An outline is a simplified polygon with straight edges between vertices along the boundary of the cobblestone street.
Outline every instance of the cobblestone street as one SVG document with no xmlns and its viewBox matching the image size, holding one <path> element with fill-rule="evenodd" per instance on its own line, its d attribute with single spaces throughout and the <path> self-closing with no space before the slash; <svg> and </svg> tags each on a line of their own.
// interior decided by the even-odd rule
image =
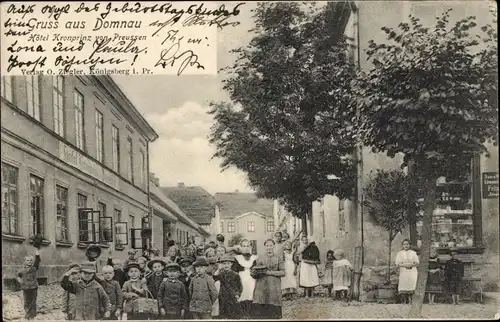
<svg viewBox="0 0 500 322">
<path fill-rule="evenodd" d="M 322 297 L 316 297 L 312 299 L 299 298 L 289 301 L 284 301 L 283 314 L 284 319 L 304 320 L 317 319 L 400 319 L 405 318 L 410 306 L 399 304 L 382 304 L 353 302 L 346 304 Z M 423 318 L 428 319 L 493 319 L 498 312 L 499 307 L 493 303 L 484 304 L 470 303 L 464 303 L 458 306 L 447 304 L 439 304 L 432 306 L 425 304 L 423 308 Z M 64 320 L 64 316 L 60 309 L 62 296 L 62 289 L 57 285 L 41 286 L 39 290 L 38 307 L 39 313 L 35 320 Z M 3 294 L 3 319 L 11 321 L 20 321 L 23 317 L 21 292 Z"/>
</svg>

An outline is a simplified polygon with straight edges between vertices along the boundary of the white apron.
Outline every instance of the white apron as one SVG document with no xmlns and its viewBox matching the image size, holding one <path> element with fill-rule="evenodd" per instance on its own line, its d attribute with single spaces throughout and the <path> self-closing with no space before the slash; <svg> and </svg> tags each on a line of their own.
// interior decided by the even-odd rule
<svg viewBox="0 0 500 322">
<path fill-rule="evenodd" d="M 299 279 L 299 283 L 301 287 L 315 287 L 319 285 L 319 278 L 318 273 L 317 266 L 313 264 L 305 263 L 303 260 L 300 264 Z"/>
<path fill-rule="evenodd" d="M 398 292 L 411 292 L 415 291 L 416 287 L 417 279 L 418 274 L 417 267 L 413 267 L 410 269 L 403 267 L 399 267 L 399 273 Z M 418 255 L 414 251 L 410 250 L 406 251 L 402 250 L 397 255 L 395 261 L 396 265 L 416 263 L 419 263 Z"/>
<path fill-rule="evenodd" d="M 256 255 L 251 255 L 250 259 L 246 261 L 243 255 L 236 255 L 235 258 L 238 263 L 245 269 L 239 272 L 239 276 L 240 276 L 243 288 L 242 293 L 240 297 L 240 301 L 253 301 L 253 295 L 256 281 L 250 274 L 250 269 L 257 257 Z"/>
</svg>

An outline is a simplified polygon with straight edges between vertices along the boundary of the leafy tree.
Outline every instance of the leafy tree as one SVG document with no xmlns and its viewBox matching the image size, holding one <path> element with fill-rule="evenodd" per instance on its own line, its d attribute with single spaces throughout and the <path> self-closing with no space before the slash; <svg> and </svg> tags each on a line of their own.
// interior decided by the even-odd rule
<svg viewBox="0 0 500 322">
<path fill-rule="evenodd" d="M 387 280 L 388 285 L 390 282 L 390 275 L 392 243 L 397 234 L 402 231 L 408 223 L 408 212 L 409 204 L 413 199 L 407 193 L 414 181 L 400 169 L 398 170 L 379 170 L 372 177 L 369 183 L 365 189 L 365 194 L 366 198 L 364 204 L 370 217 L 375 225 L 380 226 L 388 232 L 389 252 Z"/>
<path fill-rule="evenodd" d="M 256 34 L 247 47 L 233 50 L 237 57 L 235 65 L 222 69 L 230 75 L 224 82 L 224 88 L 229 94 L 232 102 L 213 102 L 211 112 L 216 122 L 210 136 L 210 142 L 216 145 L 217 151 L 214 156 L 222 159 L 223 169 L 233 166 L 247 173 L 250 185 L 263 197 L 280 200 L 293 215 L 302 218 L 311 213 L 312 202 L 328 194 L 335 194 L 343 199 L 353 195 L 355 181 L 355 165 L 350 156 L 353 152 L 355 142 L 350 134 L 355 116 L 350 83 L 355 78 L 355 67 L 349 56 L 349 40 L 333 30 L 330 12 L 340 3 L 331 3 L 320 10 L 311 4 L 287 3 L 259 3 L 254 13 L 255 27 L 252 31 Z"/>
<path fill-rule="evenodd" d="M 411 160 L 415 167 L 415 175 L 424 179 L 424 212 L 422 230 L 422 242 L 417 286 L 409 314 L 410 317 L 420 317 L 427 278 L 431 236 L 431 218 L 436 205 L 436 181 L 439 176 L 454 177 L 469 171 L 471 163 L 459 161 L 469 159 L 473 154 L 487 153 L 485 142 L 497 144 L 498 136 L 497 128 L 498 122 L 497 52 L 496 29 L 489 25 L 482 27 L 477 37 L 473 33 L 476 29 L 475 17 L 468 17 L 453 24 L 449 23 L 449 10 L 437 18 L 435 28 L 424 27 L 417 18 L 410 16 L 410 23 L 400 23 L 398 30 L 383 27 L 389 42 L 378 44 L 371 40 L 367 53 L 374 66 L 370 71 L 361 74 L 355 83 L 360 100 L 360 133 L 365 145 L 372 146 L 375 152 L 384 151 L 392 158 L 396 153 L 404 154 L 404 165 Z"/>
<path fill-rule="evenodd" d="M 229 239 L 228 244 L 229 247 L 233 247 L 239 245 L 240 243 L 245 237 L 243 234 L 239 233 L 233 235 L 231 235 L 233 236 Z"/>
</svg>

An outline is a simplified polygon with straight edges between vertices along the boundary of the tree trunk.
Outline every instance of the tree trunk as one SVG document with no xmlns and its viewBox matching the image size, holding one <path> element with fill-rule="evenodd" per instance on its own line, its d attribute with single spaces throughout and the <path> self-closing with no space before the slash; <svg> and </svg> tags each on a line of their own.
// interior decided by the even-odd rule
<svg viewBox="0 0 500 322">
<path fill-rule="evenodd" d="M 393 238 L 392 234 L 392 230 L 390 230 L 389 233 L 389 249 L 388 264 L 387 281 L 390 286 L 391 276 L 390 272 L 391 266 L 391 261 L 392 243 Z"/>
<path fill-rule="evenodd" d="M 302 218 L 302 233 L 307 236 L 308 235 L 307 224 L 307 218 L 308 214 L 305 214 Z"/>
<path fill-rule="evenodd" d="M 409 197 L 411 198 L 411 202 L 409 203 L 408 216 L 408 220 L 410 236 L 410 241 L 412 246 L 416 248 L 418 238 L 416 229 L 416 225 L 417 209 L 416 203 L 417 193 L 412 185 L 411 191 L 409 191 Z M 408 163 L 408 174 L 411 179 L 415 172 L 415 168 L 414 161 L 410 160 Z"/>
<path fill-rule="evenodd" d="M 425 185 L 424 208 L 421 239 L 422 241 L 420 252 L 418 271 L 418 275 L 416 289 L 412 298 L 412 302 L 408 317 L 409 318 L 421 318 L 423 301 L 424 299 L 428 273 L 428 268 L 431 242 L 432 218 L 436 202 L 436 183 L 437 177 L 431 176 L 426 179 Z"/>
</svg>

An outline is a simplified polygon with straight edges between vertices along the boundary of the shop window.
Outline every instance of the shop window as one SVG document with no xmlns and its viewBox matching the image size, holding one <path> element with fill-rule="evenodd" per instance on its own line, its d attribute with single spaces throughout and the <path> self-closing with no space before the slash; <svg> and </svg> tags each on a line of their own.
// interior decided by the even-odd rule
<svg viewBox="0 0 500 322">
<path fill-rule="evenodd" d="M 12 103 L 13 103 L 13 77 L 11 76 L 2 76 L 1 78 L 2 84 L 1 82 L 2 97 L 3 97 L 8 101 Z"/>
<path fill-rule="evenodd" d="M 113 223 L 113 218 L 107 216 L 106 207 L 107 206 L 103 203 L 98 202 L 98 210 L 100 214 L 99 221 L 100 219 L 99 225 L 100 229 L 99 236 L 99 242 L 103 242 L 105 243 L 114 241 L 113 240 L 113 235 L 112 231 Z"/>
<path fill-rule="evenodd" d="M 275 229 L 274 225 L 274 221 L 270 221 L 272 220 L 268 221 L 267 222 L 267 232 L 273 232 Z"/>
<path fill-rule="evenodd" d="M 18 200 L 18 170 L 17 168 L 4 163 L 2 163 L 2 232 L 9 234 L 18 235 L 18 217 L 19 213 L 18 211 L 19 207 Z"/>
<path fill-rule="evenodd" d="M 36 176 L 32 175 L 30 177 L 30 190 L 31 212 L 31 238 L 38 234 L 43 236 L 44 232 L 44 180 Z"/>
<path fill-rule="evenodd" d="M 41 117 L 40 104 L 40 76 L 26 76 L 27 104 L 27 110 L 29 115 L 38 121 L 40 121 Z"/>
<path fill-rule="evenodd" d="M 99 242 L 99 234 L 100 226 L 99 228 L 100 220 L 100 211 L 96 211 L 91 208 L 78 208 L 79 233 L 79 242 L 94 243 Z"/>
<path fill-rule="evenodd" d="M 235 231 L 235 223 L 233 222 L 228 222 L 228 227 L 227 232 L 230 233 L 234 233 Z"/>
<path fill-rule="evenodd" d="M 469 248 L 481 246 L 481 217 L 480 204 L 481 200 L 480 191 L 476 186 L 480 184 L 476 173 L 480 173 L 478 157 L 473 159 L 471 170 L 472 176 L 468 173 L 452 178 L 440 177 L 437 182 L 436 193 L 436 208 L 433 213 L 432 220 L 432 227 L 431 246 L 435 248 Z M 421 235 L 423 212 L 423 197 L 418 200 L 418 209 L 416 226 L 417 238 L 417 246 L 421 245 Z"/>
<path fill-rule="evenodd" d="M 69 241 L 68 230 L 68 189 L 60 186 L 56 186 L 56 241 Z"/>
<path fill-rule="evenodd" d="M 255 232 L 255 222 L 251 221 L 250 221 L 248 222 L 247 223 L 247 231 L 250 232 Z"/>
</svg>

